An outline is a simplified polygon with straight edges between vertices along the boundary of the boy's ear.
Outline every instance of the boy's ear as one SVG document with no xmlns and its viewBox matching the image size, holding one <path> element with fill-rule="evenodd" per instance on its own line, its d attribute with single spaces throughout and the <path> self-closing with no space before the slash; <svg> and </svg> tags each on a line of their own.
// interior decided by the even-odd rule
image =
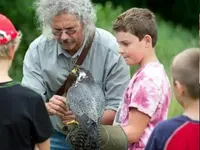
<svg viewBox="0 0 200 150">
<path fill-rule="evenodd" d="M 15 55 L 16 49 L 16 45 L 13 45 L 10 50 L 9 49 L 8 56 L 9 60 L 13 60 Z"/>
<path fill-rule="evenodd" d="M 184 95 L 185 91 L 185 89 L 184 85 L 182 85 L 179 81 L 175 80 L 174 83 L 174 87 L 175 87 L 177 92 L 178 92 L 179 95 Z"/>
<path fill-rule="evenodd" d="M 151 45 L 152 48 L 152 39 L 150 35 L 145 35 L 143 39 L 144 39 L 146 49 L 147 47 L 148 49 Z"/>
</svg>

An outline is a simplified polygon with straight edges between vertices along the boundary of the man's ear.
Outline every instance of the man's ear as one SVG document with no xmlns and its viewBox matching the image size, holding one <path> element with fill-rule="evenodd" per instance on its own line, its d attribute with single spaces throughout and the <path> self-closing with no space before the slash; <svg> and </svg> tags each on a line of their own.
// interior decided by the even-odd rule
<svg viewBox="0 0 200 150">
<path fill-rule="evenodd" d="M 13 60 L 15 55 L 16 49 L 17 48 L 16 45 L 13 45 L 10 49 L 8 53 L 8 56 L 9 60 Z"/>
</svg>

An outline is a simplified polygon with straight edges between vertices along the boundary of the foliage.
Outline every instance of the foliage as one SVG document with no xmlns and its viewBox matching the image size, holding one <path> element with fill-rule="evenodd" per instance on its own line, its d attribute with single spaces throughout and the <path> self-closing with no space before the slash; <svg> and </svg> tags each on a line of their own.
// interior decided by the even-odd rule
<svg viewBox="0 0 200 150">
<path fill-rule="evenodd" d="M 169 20 L 176 24 L 180 24 L 188 28 L 189 29 L 193 27 L 194 27 L 196 31 L 198 29 L 197 24 L 198 16 L 200 8 L 200 5 L 199 0 L 154 0 L 128 0 L 124 1 L 120 0 L 112 0 L 112 3 L 116 6 L 120 5 L 121 6 L 125 9 L 127 9 L 133 7 L 143 7 L 148 8 L 160 15 L 166 20 Z M 107 0 L 94 0 L 92 1 L 96 3 L 100 3 L 104 4 L 107 3 Z"/>
<path fill-rule="evenodd" d="M 5 15 L 9 18 L 11 19 L 17 29 L 21 31 L 23 35 L 22 41 L 14 60 L 10 73 L 13 78 L 20 81 L 22 76 L 22 69 L 23 57 L 30 43 L 39 35 L 39 32 L 36 28 L 36 24 L 37 24 L 35 16 L 35 13 L 33 5 L 33 0 L 25 0 L 27 1 L 19 0 L 1 0 L 0 3 L 0 13 L 4 14 Z"/>
<path fill-rule="evenodd" d="M 112 32 L 112 25 L 115 19 L 123 10 L 122 11 L 122 7 L 118 7 L 114 8 L 111 2 L 107 2 L 105 5 L 99 4 L 95 5 L 96 7 L 97 19 L 96 26 L 99 27 L 103 28 L 111 32 Z"/>
</svg>

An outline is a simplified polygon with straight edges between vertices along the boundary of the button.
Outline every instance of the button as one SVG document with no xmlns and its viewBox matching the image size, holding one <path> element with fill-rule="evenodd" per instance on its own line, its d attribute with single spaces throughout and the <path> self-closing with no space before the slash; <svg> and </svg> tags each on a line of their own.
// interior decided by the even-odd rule
<svg viewBox="0 0 200 150">
<path fill-rule="evenodd" d="M 77 62 L 74 60 L 72 60 L 72 64 L 75 64 Z"/>
</svg>

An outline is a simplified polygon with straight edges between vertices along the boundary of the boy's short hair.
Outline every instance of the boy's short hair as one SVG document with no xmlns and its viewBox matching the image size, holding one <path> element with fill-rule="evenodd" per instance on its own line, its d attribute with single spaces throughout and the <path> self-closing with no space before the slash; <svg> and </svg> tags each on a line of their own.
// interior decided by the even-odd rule
<svg viewBox="0 0 200 150">
<path fill-rule="evenodd" d="M 152 46 L 155 47 L 157 40 L 157 26 L 155 17 L 154 13 L 147 9 L 143 8 L 132 8 L 119 15 L 117 18 L 113 26 L 113 30 L 117 32 L 121 31 L 125 32 L 129 32 L 134 35 L 136 36 L 141 40 L 143 39 L 145 35 L 150 35 L 152 39 Z"/>
<path fill-rule="evenodd" d="M 175 56 L 175 57 L 172 63 L 172 76 L 174 81 L 178 81 L 186 87 L 188 91 L 189 96 L 194 99 L 198 98 L 199 96 L 199 62 L 200 52 L 200 48 L 189 48 L 191 49 L 187 49 Z"/>
<path fill-rule="evenodd" d="M 1 14 L 0 15 L 0 57 L 7 57 L 9 51 L 13 45 L 19 46 L 18 45 L 20 44 L 21 38 L 21 32 L 17 32 L 14 26 L 10 20 L 5 16 Z"/>
</svg>

